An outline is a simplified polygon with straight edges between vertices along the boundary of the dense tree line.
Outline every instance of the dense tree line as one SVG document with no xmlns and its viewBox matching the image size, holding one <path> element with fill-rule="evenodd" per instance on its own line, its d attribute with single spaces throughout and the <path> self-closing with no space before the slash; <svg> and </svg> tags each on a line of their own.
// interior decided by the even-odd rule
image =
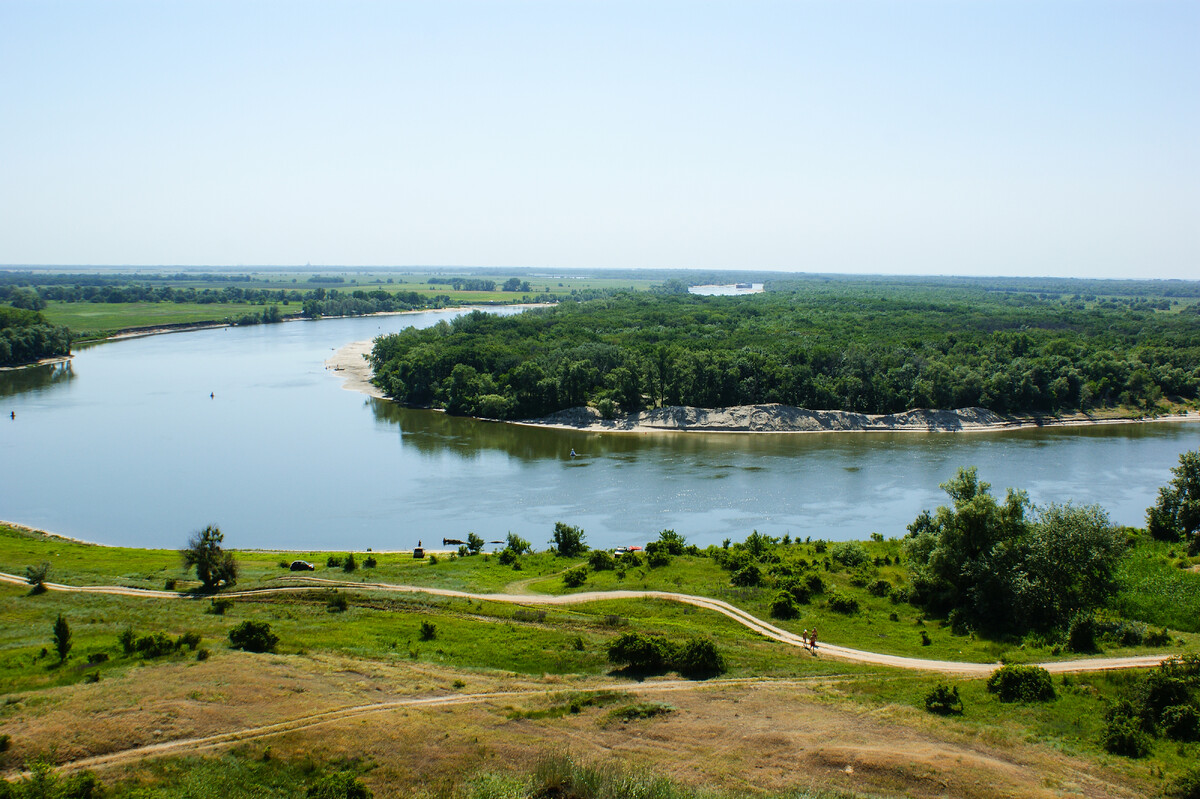
<svg viewBox="0 0 1200 799">
<path fill-rule="evenodd" d="M 1171 310 L 1085 302 L 1074 297 L 927 285 L 899 288 L 889 283 L 814 280 L 753 297 L 697 297 L 667 285 L 659 294 L 614 293 L 590 302 L 569 303 L 503 318 L 476 312 L 424 330 L 409 329 L 377 340 L 372 357 L 379 386 L 391 397 L 411 405 L 444 407 L 450 412 L 497 418 L 531 418 L 590 403 L 606 414 L 669 405 L 716 407 L 775 402 L 806 408 L 888 413 L 916 407 L 947 408 L 981 406 L 1003 414 L 1152 405 L 1165 395 L 1194 400 L 1200 387 L 1200 319 L 1189 305 Z"/>
<path fill-rule="evenodd" d="M 51 324 L 37 311 L 0 306 L 0 367 L 33 362 L 43 358 L 70 355 L 70 333 L 66 327 Z"/>
</svg>

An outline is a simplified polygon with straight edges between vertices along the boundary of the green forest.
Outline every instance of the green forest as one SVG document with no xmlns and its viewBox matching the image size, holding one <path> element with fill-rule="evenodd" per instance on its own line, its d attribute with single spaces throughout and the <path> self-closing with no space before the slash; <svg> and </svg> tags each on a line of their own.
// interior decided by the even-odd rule
<svg viewBox="0 0 1200 799">
<path fill-rule="evenodd" d="M 70 352 L 70 333 L 66 327 L 50 324 L 39 311 L 0 305 L 0 367 L 32 362 L 44 358 L 66 355 Z"/>
<path fill-rule="evenodd" d="M 1124 407 L 1150 409 L 1163 399 L 1193 402 L 1200 387 L 1200 315 L 1192 282 L 1149 283 L 1136 281 L 1049 281 L 1042 285 L 1026 280 L 881 279 L 813 276 L 769 283 L 766 294 L 707 298 L 688 294 L 686 283 L 669 280 L 655 293 L 623 293 L 502 318 L 478 312 L 423 330 L 410 329 L 377 339 L 371 358 L 378 385 L 391 397 L 409 405 L 441 407 L 450 412 L 499 419 L 535 418 L 588 403 L 607 416 L 659 406 L 723 407 L 765 403 L 870 413 L 890 413 L 912 408 L 984 407 L 1002 414 L 1028 414 Z"/>
</svg>

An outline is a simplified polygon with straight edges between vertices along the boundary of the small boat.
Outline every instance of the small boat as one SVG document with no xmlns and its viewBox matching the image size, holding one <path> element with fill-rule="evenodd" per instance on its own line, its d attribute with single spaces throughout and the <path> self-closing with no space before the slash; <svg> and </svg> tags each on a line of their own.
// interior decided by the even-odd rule
<svg viewBox="0 0 1200 799">
<path fill-rule="evenodd" d="M 630 546 L 627 551 L 631 552 L 635 552 L 642 551 L 643 547 L 634 545 L 636 546 Z"/>
</svg>

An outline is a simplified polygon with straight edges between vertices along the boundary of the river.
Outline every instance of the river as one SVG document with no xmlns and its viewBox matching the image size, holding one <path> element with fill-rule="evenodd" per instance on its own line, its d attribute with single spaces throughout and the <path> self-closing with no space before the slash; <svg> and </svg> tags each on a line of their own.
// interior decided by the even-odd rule
<svg viewBox="0 0 1200 799">
<path fill-rule="evenodd" d="M 643 543 L 670 527 L 702 546 L 752 532 L 842 540 L 870 535 L 901 536 L 918 511 L 944 502 L 938 486 L 960 466 L 975 465 L 999 496 L 1009 486 L 1025 488 L 1035 502 L 1101 503 L 1116 522 L 1138 525 L 1182 452 L 1200 447 L 1200 423 L 1173 423 L 963 434 L 602 434 L 512 426 L 399 407 L 342 388 L 338 373 L 324 368 L 324 360 L 346 343 L 454 316 L 447 311 L 187 332 L 112 342 L 79 351 L 69 365 L 0 372 L 0 518 L 103 544 L 179 548 L 193 530 L 219 524 L 232 548 L 407 549 L 422 541 L 427 547 L 474 532 L 496 541 L 512 530 L 543 548 L 557 520 L 583 527 L 592 546 Z"/>
</svg>

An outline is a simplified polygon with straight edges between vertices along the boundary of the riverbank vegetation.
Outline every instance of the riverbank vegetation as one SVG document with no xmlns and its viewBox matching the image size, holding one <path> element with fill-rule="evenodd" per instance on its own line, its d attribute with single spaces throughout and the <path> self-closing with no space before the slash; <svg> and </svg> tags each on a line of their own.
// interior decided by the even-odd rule
<svg viewBox="0 0 1200 799">
<path fill-rule="evenodd" d="M 596 752 L 649 732 L 676 754 L 652 762 L 677 796 L 723 796 L 724 776 L 744 773 L 744 759 L 781 734 L 789 765 L 819 737 L 841 741 L 861 759 L 864 735 L 881 761 L 854 760 L 814 751 L 805 762 L 821 779 L 783 789 L 769 780 L 754 785 L 767 796 L 807 787 L 834 795 L 926 795 L 924 777 L 911 771 L 913 751 L 970 754 L 952 780 L 975 786 L 1031 769 L 1039 791 L 1047 774 L 1081 774 L 1134 793 L 1177 789 L 1199 756 L 1200 558 L 1143 530 L 1113 528 L 1096 508 L 1029 508 L 1015 491 L 1001 504 L 972 470 L 963 470 L 945 486 L 951 505 L 919 516 L 907 538 L 838 542 L 770 537 L 753 531 L 742 540 L 699 549 L 677 530 L 660 531 L 641 552 L 589 552 L 584 530 L 568 525 L 511 535 L 498 553 L 482 547 L 417 559 L 409 552 L 355 552 L 358 569 L 347 573 L 341 554 L 237 551 L 238 589 L 295 586 L 287 593 L 206 593 L 178 551 L 102 547 L 0 525 L 0 571 L 18 575 L 33 565 L 41 582 L 165 589 L 179 599 L 31 590 L 31 585 L 0 585 L 0 690 L 8 750 L 0 753 L 0 769 L 158 743 L 158 729 L 177 739 L 240 729 L 238 748 L 217 757 L 120 761 L 99 775 L 114 796 L 175 795 L 198 772 L 217 785 L 238 776 L 244 796 L 276 786 L 356 785 L 380 795 L 476 796 L 478 784 L 509 786 L 500 795 L 538 795 L 541 777 L 508 766 L 508 752 L 559 744 L 564 736 Z M 762 637 L 727 616 L 662 598 L 602 598 L 565 606 L 379 590 L 382 583 L 488 592 L 565 594 L 614 588 L 653 590 L 715 597 L 790 632 L 821 630 L 815 654 Z M 821 655 L 828 644 L 923 658 L 1030 665 L 970 679 L 836 661 Z M 1143 672 L 1049 675 L 1033 665 L 1081 655 L 1174 654 L 1165 666 Z M 981 606 L 967 575 L 989 584 L 1006 568 L 1024 577 Z M 746 729 L 722 753 L 687 754 L 710 730 Z M 189 546 L 220 566 L 228 553 L 210 530 Z M 1056 593 L 1051 614 L 1022 612 L 1027 591 Z M 292 560 L 318 563 L 314 576 L 339 583 L 290 583 Z M 434 783 L 419 776 L 432 762 L 456 777 Z M 1077 547 L 1103 538 L 1095 559 L 1081 558 Z M 328 719 L 312 729 L 285 721 L 310 716 Z M 1168 603 L 1154 603 L 1166 583 L 1179 587 Z M 136 711 L 96 716 L 97 708 L 137 707 Z M 995 793 L 1030 795 L 1030 790 L 996 785 Z M 440 696 L 451 705 L 421 710 Z M 575 587 L 565 577 L 577 571 L 585 578 Z M 994 771 L 995 762 L 1027 764 Z M 722 786 L 704 795 L 694 785 Z"/>
<path fill-rule="evenodd" d="M 70 333 L 66 327 L 50 323 L 40 311 L 0 305 L 0 367 L 33 362 L 42 359 L 68 355 L 70 351 Z"/>
<path fill-rule="evenodd" d="M 915 281 L 811 278 L 771 282 L 765 294 L 741 297 L 698 297 L 682 293 L 624 294 L 501 318 L 475 313 L 423 330 L 410 329 L 378 339 L 371 357 L 378 385 L 392 398 L 412 405 L 441 407 L 453 413 L 505 419 L 539 418 L 569 408 L 592 404 L 607 416 L 661 406 L 722 407 L 766 403 L 880 414 L 915 408 L 984 407 L 1001 414 L 1037 414 L 1118 408 L 1152 412 L 1163 398 L 1194 404 L 1200 384 L 1200 318 L 1193 283 L 1181 284 L 1181 297 L 1155 297 L 1022 291 L 995 280 Z M 1124 287 L 1115 282 L 1105 288 L 1119 293 Z"/>
</svg>

